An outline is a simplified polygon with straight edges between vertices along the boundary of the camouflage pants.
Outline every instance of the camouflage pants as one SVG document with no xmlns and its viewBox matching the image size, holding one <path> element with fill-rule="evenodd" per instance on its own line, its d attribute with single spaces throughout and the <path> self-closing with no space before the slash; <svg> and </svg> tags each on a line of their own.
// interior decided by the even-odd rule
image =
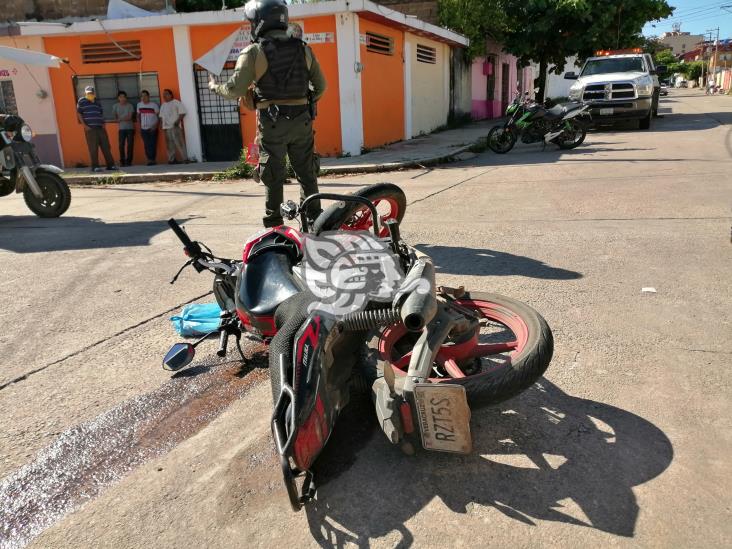
<svg viewBox="0 0 732 549">
<path fill-rule="evenodd" d="M 280 225 L 284 222 L 279 211 L 283 198 L 283 186 L 287 177 L 285 159 L 287 155 L 301 188 L 301 199 L 318 192 L 317 177 L 318 168 L 314 148 L 314 138 L 311 118 L 308 110 L 290 119 L 280 115 L 275 121 L 261 110 L 258 119 L 259 163 L 258 167 L 260 178 L 266 189 L 265 215 L 263 221 L 265 228 Z M 320 201 L 315 201 L 309 205 L 307 214 L 310 219 L 315 219 L 320 212 Z"/>
</svg>

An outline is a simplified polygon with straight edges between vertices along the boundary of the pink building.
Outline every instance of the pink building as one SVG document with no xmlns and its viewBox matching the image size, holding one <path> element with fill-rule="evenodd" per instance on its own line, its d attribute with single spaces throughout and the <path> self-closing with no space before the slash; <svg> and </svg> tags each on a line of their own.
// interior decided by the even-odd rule
<svg viewBox="0 0 732 549">
<path fill-rule="evenodd" d="M 477 58 L 472 63 L 472 106 L 471 113 L 473 119 L 499 118 L 503 116 L 508 105 L 515 97 L 519 88 L 522 92 L 528 90 L 533 97 L 533 71 L 529 67 L 518 70 L 516 57 L 504 52 L 498 43 L 488 40 L 486 49 L 487 53 L 485 57 Z"/>
</svg>

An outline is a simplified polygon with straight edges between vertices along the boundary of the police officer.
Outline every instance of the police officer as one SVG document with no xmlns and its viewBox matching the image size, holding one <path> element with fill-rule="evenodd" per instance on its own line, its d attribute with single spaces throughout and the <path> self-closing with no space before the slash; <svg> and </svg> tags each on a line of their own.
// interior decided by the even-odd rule
<svg viewBox="0 0 732 549">
<path fill-rule="evenodd" d="M 326 83 L 318 62 L 309 46 L 288 32 L 288 11 L 285 0 L 250 0 L 244 7 L 245 15 L 251 24 L 252 44 L 243 50 L 237 61 L 233 75 L 225 84 L 217 84 L 212 74 L 209 81 L 209 88 L 214 92 L 229 99 L 242 98 L 246 107 L 258 110 L 259 175 L 266 188 L 266 211 L 263 221 L 266 228 L 284 223 L 279 209 L 283 199 L 283 185 L 286 179 L 285 158 L 287 154 L 301 187 L 301 198 L 318 192 L 317 172 L 312 123 L 315 105 L 325 91 Z M 313 201 L 306 212 L 311 221 L 320 213 L 320 201 Z"/>
</svg>

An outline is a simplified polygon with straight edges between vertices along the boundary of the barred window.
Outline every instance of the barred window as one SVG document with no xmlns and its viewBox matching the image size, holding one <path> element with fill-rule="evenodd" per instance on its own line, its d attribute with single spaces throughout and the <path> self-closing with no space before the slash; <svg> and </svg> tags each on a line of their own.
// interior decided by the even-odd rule
<svg viewBox="0 0 732 549">
<path fill-rule="evenodd" d="M 104 119 L 108 121 L 114 121 L 113 106 L 117 101 L 118 91 L 125 91 L 129 101 L 135 108 L 140 99 L 140 90 L 147 90 L 150 94 L 150 100 L 160 105 L 160 92 L 157 72 L 146 72 L 144 73 L 129 73 L 106 75 L 100 75 L 78 76 L 74 77 L 73 82 L 77 99 L 83 96 L 85 87 L 90 85 L 94 86 L 97 98 L 103 107 Z"/>
<path fill-rule="evenodd" d="M 9 80 L 5 81 L 0 81 L 0 113 L 7 114 L 18 115 L 18 112 L 16 99 L 12 81 Z"/>
<path fill-rule="evenodd" d="M 433 64 L 436 64 L 437 60 L 437 53 L 436 48 L 419 44 L 417 44 L 416 53 L 418 62 Z"/>
<path fill-rule="evenodd" d="M 394 41 L 393 37 L 378 34 L 370 32 L 366 32 L 366 47 L 367 51 L 384 55 L 393 55 L 394 51 Z"/>
</svg>

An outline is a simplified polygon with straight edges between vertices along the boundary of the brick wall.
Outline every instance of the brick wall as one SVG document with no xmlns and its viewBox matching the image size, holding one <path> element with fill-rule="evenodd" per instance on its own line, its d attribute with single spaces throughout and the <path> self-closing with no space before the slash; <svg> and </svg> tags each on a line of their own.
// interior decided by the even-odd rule
<svg viewBox="0 0 732 549">
<path fill-rule="evenodd" d="M 106 15 L 108 0 L 0 0 L 3 5 L 2 18 L 14 21 L 23 21 L 32 19 L 41 20 L 53 20 L 68 17 L 81 17 Z M 154 11 L 165 9 L 166 4 L 165 0 L 125 0 L 143 9 Z M 169 6 L 175 7 L 175 0 L 169 0 Z"/>
<path fill-rule="evenodd" d="M 438 24 L 438 1 L 434 0 L 430 1 L 426 0 L 373 0 L 377 3 L 388 7 L 394 10 L 399 11 L 408 15 L 414 15 L 419 19 L 434 24 Z"/>
</svg>

